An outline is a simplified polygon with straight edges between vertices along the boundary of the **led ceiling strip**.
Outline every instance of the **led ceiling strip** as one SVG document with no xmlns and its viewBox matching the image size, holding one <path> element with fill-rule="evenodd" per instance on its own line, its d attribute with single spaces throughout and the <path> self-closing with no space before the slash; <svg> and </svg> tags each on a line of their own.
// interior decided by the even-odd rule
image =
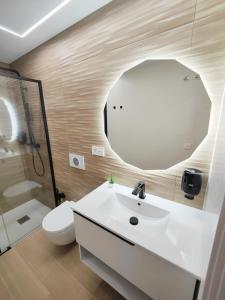
<svg viewBox="0 0 225 300">
<path fill-rule="evenodd" d="M 51 17 L 57 12 L 70 2 L 72 0 L 64 0 L 63 2 L 56 7 L 46 15 L 37 22 L 22 34 L 20 34 L 12 30 L 0 25 L 0 30 L 2 30 L 20 38 L 23 38 L 30 34 L 31 32 L 42 24 Z"/>
</svg>

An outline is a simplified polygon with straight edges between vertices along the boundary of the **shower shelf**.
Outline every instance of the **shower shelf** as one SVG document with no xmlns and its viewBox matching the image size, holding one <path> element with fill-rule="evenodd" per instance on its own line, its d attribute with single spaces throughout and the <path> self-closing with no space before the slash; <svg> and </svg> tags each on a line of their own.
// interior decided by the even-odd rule
<svg viewBox="0 0 225 300">
<path fill-rule="evenodd" d="M 35 188 L 41 188 L 42 186 L 38 183 L 34 181 L 26 180 L 15 184 L 9 187 L 3 192 L 3 196 L 8 198 L 18 196 L 22 194 L 30 191 Z"/>
</svg>

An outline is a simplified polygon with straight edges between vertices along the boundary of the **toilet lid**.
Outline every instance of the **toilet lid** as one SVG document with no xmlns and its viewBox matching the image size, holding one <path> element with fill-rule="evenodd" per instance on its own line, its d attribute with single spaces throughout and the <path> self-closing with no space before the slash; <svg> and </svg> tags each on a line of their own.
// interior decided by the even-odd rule
<svg viewBox="0 0 225 300">
<path fill-rule="evenodd" d="M 65 201 L 60 205 L 47 214 L 43 220 L 42 225 L 43 228 L 47 231 L 57 232 L 65 230 L 68 226 L 73 226 L 74 221 L 73 212 L 71 208 L 70 207 L 70 203 L 69 201 Z"/>
</svg>

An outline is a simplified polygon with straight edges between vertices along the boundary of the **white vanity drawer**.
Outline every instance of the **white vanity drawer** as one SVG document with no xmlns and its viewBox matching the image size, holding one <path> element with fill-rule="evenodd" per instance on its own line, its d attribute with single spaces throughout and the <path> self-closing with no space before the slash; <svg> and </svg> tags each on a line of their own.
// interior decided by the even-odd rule
<svg viewBox="0 0 225 300">
<path fill-rule="evenodd" d="M 104 228 L 79 214 L 75 213 L 75 223 L 76 239 L 79 244 L 86 249 L 129 281 L 155 300 L 192 300 L 195 288 L 196 279 L 188 273 L 175 266 L 163 259 L 153 254 L 139 246 L 131 243 Z"/>
</svg>

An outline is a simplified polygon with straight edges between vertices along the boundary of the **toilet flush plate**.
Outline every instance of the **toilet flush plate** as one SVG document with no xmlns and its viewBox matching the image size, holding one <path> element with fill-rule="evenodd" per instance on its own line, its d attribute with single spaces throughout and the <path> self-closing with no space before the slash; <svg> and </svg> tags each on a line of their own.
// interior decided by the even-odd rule
<svg viewBox="0 0 225 300">
<path fill-rule="evenodd" d="M 69 153 L 69 162 L 70 166 L 76 168 L 80 169 L 85 170 L 85 161 L 84 156 L 73 153 Z"/>
</svg>

